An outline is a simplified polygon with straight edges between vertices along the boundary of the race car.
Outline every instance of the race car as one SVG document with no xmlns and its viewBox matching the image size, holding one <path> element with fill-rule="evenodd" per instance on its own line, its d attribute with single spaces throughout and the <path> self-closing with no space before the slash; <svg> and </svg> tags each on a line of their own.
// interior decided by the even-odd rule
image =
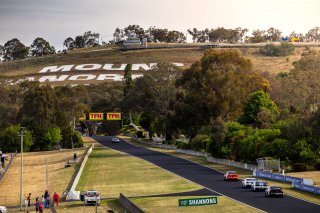
<svg viewBox="0 0 320 213">
<path fill-rule="evenodd" d="M 224 175 L 224 181 L 233 180 L 239 181 L 237 180 L 239 180 L 239 176 L 236 171 L 227 171 Z"/>
<path fill-rule="evenodd" d="M 254 178 L 245 178 L 242 182 L 242 188 L 250 187 L 255 181 L 258 181 Z"/>
<path fill-rule="evenodd" d="M 251 191 L 265 191 L 268 187 L 266 182 L 264 181 L 255 181 L 251 186 Z"/>
<path fill-rule="evenodd" d="M 275 196 L 284 197 L 284 193 L 281 187 L 275 186 L 269 186 L 265 191 L 265 196 L 268 197 Z"/>
</svg>

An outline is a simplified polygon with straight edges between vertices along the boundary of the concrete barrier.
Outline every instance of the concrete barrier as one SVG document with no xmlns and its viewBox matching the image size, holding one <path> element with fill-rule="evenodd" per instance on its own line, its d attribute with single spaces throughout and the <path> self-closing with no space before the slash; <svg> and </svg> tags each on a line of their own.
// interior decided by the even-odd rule
<svg viewBox="0 0 320 213">
<path fill-rule="evenodd" d="M 12 152 L 10 160 L 8 164 L 3 170 L 4 171 L 0 172 L 0 181 L 2 180 L 7 172 L 11 166 L 13 162 L 14 158 L 15 159 L 17 152 L 13 153 Z"/>
<path fill-rule="evenodd" d="M 258 166 L 256 165 L 244 163 L 231 160 L 215 158 L 208 155 L 207 160 L 209 162 L 220 164 L 231 166 L 235 167 L 249 170 L 253 171 L 258 169 Z"/>
<path fill-rule="evenodd" d="M 292 184 L 293 188 L 300 190 L 309 192 L 315 194 L 320 195 L 320 187 L 316 187 L 308 185 L 301 183 L 293 182 Z"/>
<path fill-rule="evenodd" d="M 136 205 L 133 203 L 126 197 L 121 193 L 120 192 L 119 201 L 125 209 L 129 210 L 132 213 L 146 213 Z"/>
<path fill-rule="evenodd" d="M 89 156 L 91 153 L 93 149 L 93 146 L 91 146 L 88 150 L 85 156 L 84 157 L 80 167 L 76 176 L 71 187 L 70 191 L 67 196 L 66 200 L 80 200 L 80 196 L 78 199 L 75 197 L 74 198 L 74 194 L 78 194 L 79 193 L 75 191 L 75 189 L 79 181 L 85 165 Z"/>
</svg>

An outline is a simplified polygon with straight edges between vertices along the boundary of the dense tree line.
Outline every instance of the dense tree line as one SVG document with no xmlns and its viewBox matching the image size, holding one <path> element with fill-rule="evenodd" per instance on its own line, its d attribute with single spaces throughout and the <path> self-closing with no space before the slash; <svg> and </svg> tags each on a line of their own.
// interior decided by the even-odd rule
<svg viewBox="0 0 320 213">
<path fill-rule="evenodd" d="M 227 29 L 222 27 L 220 27 L 213 29 L 208 29 L 200 30 L 196 28 L 188 29 L 187 32 L 191 35 L 193 42 L 208 42 L 231 43 L 249 43 L 272 42 L 279 41 L 286 36 L 288 39 L 293 38 L 296 40 L 306 42 L 320 42 L 320 28 L 316 27 L 310 30 L 304 35 L 301 33 L 292 32 L 289 36 L 282 35 L 281 31 L 272 27 L 266 30 L 261 30 L 257 29 L 253 31 L 251 36 L 246 36 L 248 29 L 244 28 Z M 109 44 L 120 44 L 125 40 L 126 40 L 130 33 L 135 33 L 140 40 L 145 39 L 149 42 L 174 43 L 183 43 L 187 41 L 187 35 L 180 31 L 174 30 L 170 30 L 166 28 L 159 28 L 152 26 L 147 29 L 145 29 L 138 25 L 129 25 L 122 29 L 116 28 L 113 34 L 113 40 L 109 41 Z M 30 57 L 37 57 L 52 54 L 56 52 L 54 47 L 49 44 L 49 42 L 42 38 L 37 37 L 29 47 L 23 44 L 19 39 L 15 38 L 8 41 L 2 46 L 0 44 L 0 55 L 3 59 L 3 61 L 9 61 L 23 59 Z M 63 45 L 64 50 L 72 50 L 78 48 L 82 48 L 95 47 L 100 45 L 99 39 L 101 34 L 95 32 L 87 31 L 83 35 L 79 35 L 74 38 L 69 37 L 64 40 Z M 278 47 L 270 46 L 267 52 L 270 51 L 276 56 L 278 56 Z M 102 45 L 106 45 L 106 42 L 102 42 Z"/>
</svg>

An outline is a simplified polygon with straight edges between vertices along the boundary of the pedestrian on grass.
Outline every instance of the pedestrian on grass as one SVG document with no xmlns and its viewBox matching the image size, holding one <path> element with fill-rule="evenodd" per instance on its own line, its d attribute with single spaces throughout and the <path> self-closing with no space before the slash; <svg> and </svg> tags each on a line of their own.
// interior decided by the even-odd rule
<svg viewBox="0 0 320 213">
<path fill-rule="evenodd" d="M 54 191 L 53 199 L 54 205 L 55 203 L 57 207 L 58 205 L 59 199 L 59 195 L 55 192 Z"/>
<path fill-rule="evenodd" d="M 48 197 L 50 200 L 49 196 L 49 193 L 47 189 L 44 194 L 44 208 L 49 208 L 49 206 Z"/>
<path fill-rule="evenodd" d="M 28 204 L 27 204 L 29 208 L 31 205 L 31 194 L 30 192 L 27 198 L 27 200 Z"/>
<path fill-rule="evenodd" d="M 74 153 L 73 159 L 75 163 L 77 160 L 77 153 Z"/>
<path fill-rule="evenodd" d="M 43 210 L 44 206 L 42 202 L 39 202 L 39 213 L 43 213 Z"/>
<path fill-rule="evenodd" d="M 40 200 L 39 202 L 39 197 L 36 197 L 36 201 L 35 205 L 36 209 L 36 213 L 39 211 L 39 206 Z"/>
</svg>

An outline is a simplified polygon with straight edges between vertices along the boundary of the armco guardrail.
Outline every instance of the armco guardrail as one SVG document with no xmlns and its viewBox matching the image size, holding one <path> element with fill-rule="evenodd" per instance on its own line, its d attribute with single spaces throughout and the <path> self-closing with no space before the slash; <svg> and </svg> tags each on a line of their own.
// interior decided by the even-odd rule
<svg viewBox="0 0 320 213">
<path fill-rule="evenodd" d="M 167 149 L 176 150 L 177 148 L 177 146 L 175 145 L 161 144 L 153 144 L 152 147 L 162 148 L 163 149 Z"/>
<path fill-rule="evenodd" d="M 282 175 L 278 174 L 275 174 L 268 172 L 255 171 L 253 174 L 255 175 L 253 176 L 269 179 L 283 182 L 292 183 L 303 183 L 303 178 L 299 178 L 295 177 Z"/>
<path fill-rule="evenodd" d="M 146 141 L 140 140 L 140 139 L 136 137 L 137 136 L 129 133 L 123 133 L 123 135 L 131 137 L 133 140 L 139 143 L 145 144 L 152 145 L 152 142 L 150 141 Z"/>
<path fill-rule="evenodd" d="M 316 194 L 320 195 L 320 187 L 316 187 L 307 185 L 300 183 L 293 182 L 292 184 L 293 188 L 300 190 L 305 191 Z"/>
<path fill-rule="evenodd" d="M 231 160 L 215 158 L 210 156 L 208 156 L 207 159 L 207 161 L 214 163 L 226 165 L 235 167 L 245 169 L 255 171 L 253 170 L 257 170 L 258 166 L 256 165 L 250 164 L 239 162 L 238 162 Z"/>
<path fill-rule="evenodd" d="M 120 193 L 119 201 L 125 209 L 129 210 L 132 213 L 146 213 L 136 205 L 133 203 L 126 197 L 122 194 Z"/>
<path fill-rule="evenodd" d="M 178 153 L 181 153 L 189 155 L 196 156 L 207 157 L 208 155 L 208 153 L 195 151 L 191 150 L 180 149 L 176 149 L 177 154 Z"/>
</svg>

